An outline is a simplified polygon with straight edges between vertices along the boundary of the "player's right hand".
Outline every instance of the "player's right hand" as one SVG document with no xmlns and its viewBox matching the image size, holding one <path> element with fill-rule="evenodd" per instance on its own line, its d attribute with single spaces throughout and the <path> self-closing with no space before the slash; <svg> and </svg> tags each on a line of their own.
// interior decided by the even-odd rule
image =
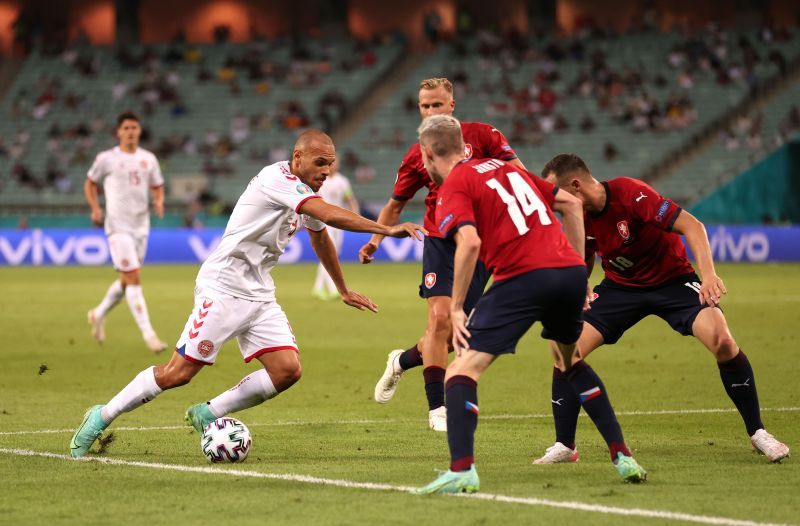
<svg viewBox="0 0 800 526">
<path fill-rule="evenodd" d="M 97 209 L 92 210 L 91 215 L 91 219 L 93 224 L 97 226 L 102 226 L 103 224 L 103 213 L 102 209 L 99 208 Z"/>
<path fill-rule="evenodd" d="M 355 291 L 349 290 L 344 294 L 342 296 L 342 302 L 359 310 L 369 310 L 376 313 L 378 312 L 378 306 L 367 297 Z"/>
<path fill-rule="evenodd" d="M 373 261 L 374 257 L 373 256 L 379 245 L 371 241 L 361 247 L 358 253 L 359 261 L 363 264 L 367 264 Z"/>
<path fill-rule="evenodd" d="M 428 234 L 427 230 L 423 227 L 417 224 L 407 222 L 390 227 L 388 227 L 389 231 L 388 235 L 392 237 L 402 238 L 407 237 L 412 237 L 418 240 L 422 240 L 424 235 Z"/>
</svg>

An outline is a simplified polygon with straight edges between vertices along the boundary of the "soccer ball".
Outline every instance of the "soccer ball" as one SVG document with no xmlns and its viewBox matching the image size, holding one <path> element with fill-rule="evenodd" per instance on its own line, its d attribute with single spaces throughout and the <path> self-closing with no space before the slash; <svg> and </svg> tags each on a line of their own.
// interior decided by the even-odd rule
<svg viewBox="0 0 800 526">
<path fill-rule="evenodd" d="M 210 462 L 242 462 L 248 457 L 252 444 L 252 439 L 249 429 L 239 420 L 229 417 L 223 417 L 215 420 L 206 426 L 201 437 L 201 447 L 204 454 Z"/>
</svg>

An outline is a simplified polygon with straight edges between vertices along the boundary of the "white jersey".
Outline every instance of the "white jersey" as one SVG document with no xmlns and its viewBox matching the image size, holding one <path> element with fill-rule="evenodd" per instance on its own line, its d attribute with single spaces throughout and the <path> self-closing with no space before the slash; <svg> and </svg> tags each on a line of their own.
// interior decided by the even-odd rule
<svg viewBox="0 0 800 526">
<path fill-rule="evenodd" d="M 319 231 L 325 228 L 325 224 L 315 219 L 298 213 L 300 206 L 309 199 L 319 197 L 296 176 L 291 173 L 289 161 L 282 161 L 266 167 L 252 179 L 234 207 L 222 238 L 218 246 L 202 265 L 197 277 L 197 286 L 208 287 L 241 298 L 257 301 L 274 301 L 275 286 L 270 273 L 296 231 L 304 226 L 312 230 Z"/>
<path fill-rule="evenodd" d="M 347 208 L 346 203 L 348 197 L 352 196 L 352 190 L 348 179 L 339 172 L 337 172 L 326 178 L 318 194 L 327 202 L 339 207 Z"/>
<path fill-rule="evenodd" d="M 154 154 L 142 148 L 138 148 L 133 154 L 123 152 L 118 146 L 98 154 L 86 176 L 93 182 L 104 187 L 106 211 L 105 226 L 106 235 L 126 233 L 138 238 L 148 236 L 150 223 L 148 199 L 149 189 L 163 186 L 164 182 L 158 161 Z"/>
</svg>

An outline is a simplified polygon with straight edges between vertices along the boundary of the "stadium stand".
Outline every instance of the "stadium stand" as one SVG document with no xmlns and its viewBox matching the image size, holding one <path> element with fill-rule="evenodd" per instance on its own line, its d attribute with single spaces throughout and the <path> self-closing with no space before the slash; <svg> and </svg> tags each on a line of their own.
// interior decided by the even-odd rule
<svg viewBox="0 0 800 526">
<path fill-rule="evenodd" d="M 197 44 L 175 43 L 135 47 L 118 54 L 112 48 L 76 45 L 55 56 L 34 52 L 28 57 L 0 107 L 0 205 L 28 205 L 48 210 L 63 204 L 73 211 L 83 204 L 81 184 L 95 153 L 114 144 L 111 132 L 115 115 L 126 108 L 141 112 L 148 136 L 142 145 L 158 154 L 170 185 L 168 194 L 174 203 L 204 187 L 222 203 L 236 200 L 244 183 L 266 163 L 286 157 L 296 132 L 309 124 L 331 130 L 345 120 L 360 98 L 380 84 L 406 56 L 401 42 L 366 43 L 350 39 L 306 40 L 302 47 L 285 40 L 232 44 Z M 419 119 L 416 103 L 418 81 L 424 78 L 446 75 L 455 82 L 458 118 L 492 123 L 503 131 L 529 169 L 536 172 L 554 155 L 568 150 L 581 154 L 600 179 L 624 175 L 641 177 L 658 161 L 685 148 L 695 135 L 743 103 L 760 83 L 784 74 L 788 64 L 800 56 L 800 32 L 770 35 L 754 30 L 724 31 L 712 26 L 694 34 L 643 32 L 613 35 L 592 30 L 569 39 L 538 35 L 501 38 L 487 31 L 433 48 L 352 135 L 338 144 L 343 171 L 355 181 L 357 195 L 367 203 L 382 203 L 389 197 L 397 166 L 414 138 Z M 682 202 L 691 202 L 775 146 L 774 138 L 798 97 L 796 83 L 783 94 L 729 130 L 721 130 L 719 142 L 656 183 L 657 187 Z M 756 127 L 760 137 L 748 137 Z"/>
<path fill-rule="evenodd" d="M 81 184 L 96 152 L 115 145 L 112 133 L 116 115 L 127 108 L 140 112 L 148 136 L 142 145 L 158 155 L 171 182 L 180 181 L 182 176 L 207 176 L 212 191 L 229 200 L 238 197 L 242 184 L 274 156 L 285 158 L 298 130 L 309 125 L 330 129 L 345 116 L 350 104 L 373 85 L 400 58 L 403 47 L 398 43 L 371 44 L 343 39 L 330 41 L 308 40 L 301 47 L 286 41 L 204 45 L 166 44 L 129 49 L 123 54 L 106 47 L 74 47 L 52 57 L 34 52 L 26 61 L 3 103 L 0 124 L 0 154 L 8 167 L 0 177 L 0 204 L 83 204 Z"/>
<path fill-rule="evenodd" d="M 725 32 L 709 28 L 702 33 L 688 37 L 678 33 L 637 33 L 618 36 L 593 35 L 589 38 L 570 40 L 532 37 L 518 42 L 483 34 L 465 42 L 440 46 L 361 130 L 346 145 L 352 152 L 367 152 L 377 174 L 374 181 L 361 181 L 358 191 L 363 198 L 379 201 L 389 198 L 396 168 L 413 138 L 420 118 L 414 105 L 419 79 L 445 75 L 455 82 L 457 118 L 488 122 L 502 129 L 528 168 L 537 172 L 553 155 L 571 150 L 583 156 L 600 179 L 623 175 L 640 177 L 649 166 L 672 151 L 683 147 L 691 135 L 743 102 L 753 84 L 780 74 L 788 57 L 800 56 L 800 35 L 786 36 L 780 41 L 765 42 L 756 31 Z M 696 193 L 696 185 L 681 190 L 681 195 Z"/>
</svg>

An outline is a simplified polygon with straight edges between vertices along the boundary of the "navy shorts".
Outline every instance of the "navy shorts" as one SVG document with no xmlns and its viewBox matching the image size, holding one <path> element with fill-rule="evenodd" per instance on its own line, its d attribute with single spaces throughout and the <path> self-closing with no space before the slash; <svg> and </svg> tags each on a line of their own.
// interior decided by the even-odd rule
<svg viewBox="0 0 800 526">
<path fill-rule="evenodd" d="M 583 309 L 588 281 L 586 266 L 539 269 L 493 283 L 487 292 L 481 297 L 470 316 L 467 327 L 471 334 L 470 349 L 495 355 L 514 353 L 517 343 L 537 320 L 543 324 L 542 337 L 567 344 L 575 343 L 581 334 L 583 323 Z"/>
<path fill-rule="evenodd" d="M 448 239 L 429 237 L 425 237 L 423 247 L 422 282 L 419 287 L 419 296 L 426 299 L 437 296 L 452 296 L 454 269 L 454 260 L 456 245 L 454 239 Z M 483 293 L 490 276 L 484 265 L 479 261 L 476 267 L 464 305 L 465 312 L 469 313 L 480 298 Z"/>
<path fill-rule="evenodd" d="M 658 286 L 645 288 L 624 286 L 605 279 L 593 289 L 597 298 L 591 303 L 591 309 L 584 314 L 585 321 L 591 324 L 602 335 L 605 344 L 614 344 L 619 340 L 623 333 L 649 315 L 655 315 L 666 321 L 674 330 L 683 335 L 692 335 L 692 326 L 698 314 L 706 305 L 700 304 L 698 294 L 701 279 L 693 273 L 669 281 Z"/>
</svg>

